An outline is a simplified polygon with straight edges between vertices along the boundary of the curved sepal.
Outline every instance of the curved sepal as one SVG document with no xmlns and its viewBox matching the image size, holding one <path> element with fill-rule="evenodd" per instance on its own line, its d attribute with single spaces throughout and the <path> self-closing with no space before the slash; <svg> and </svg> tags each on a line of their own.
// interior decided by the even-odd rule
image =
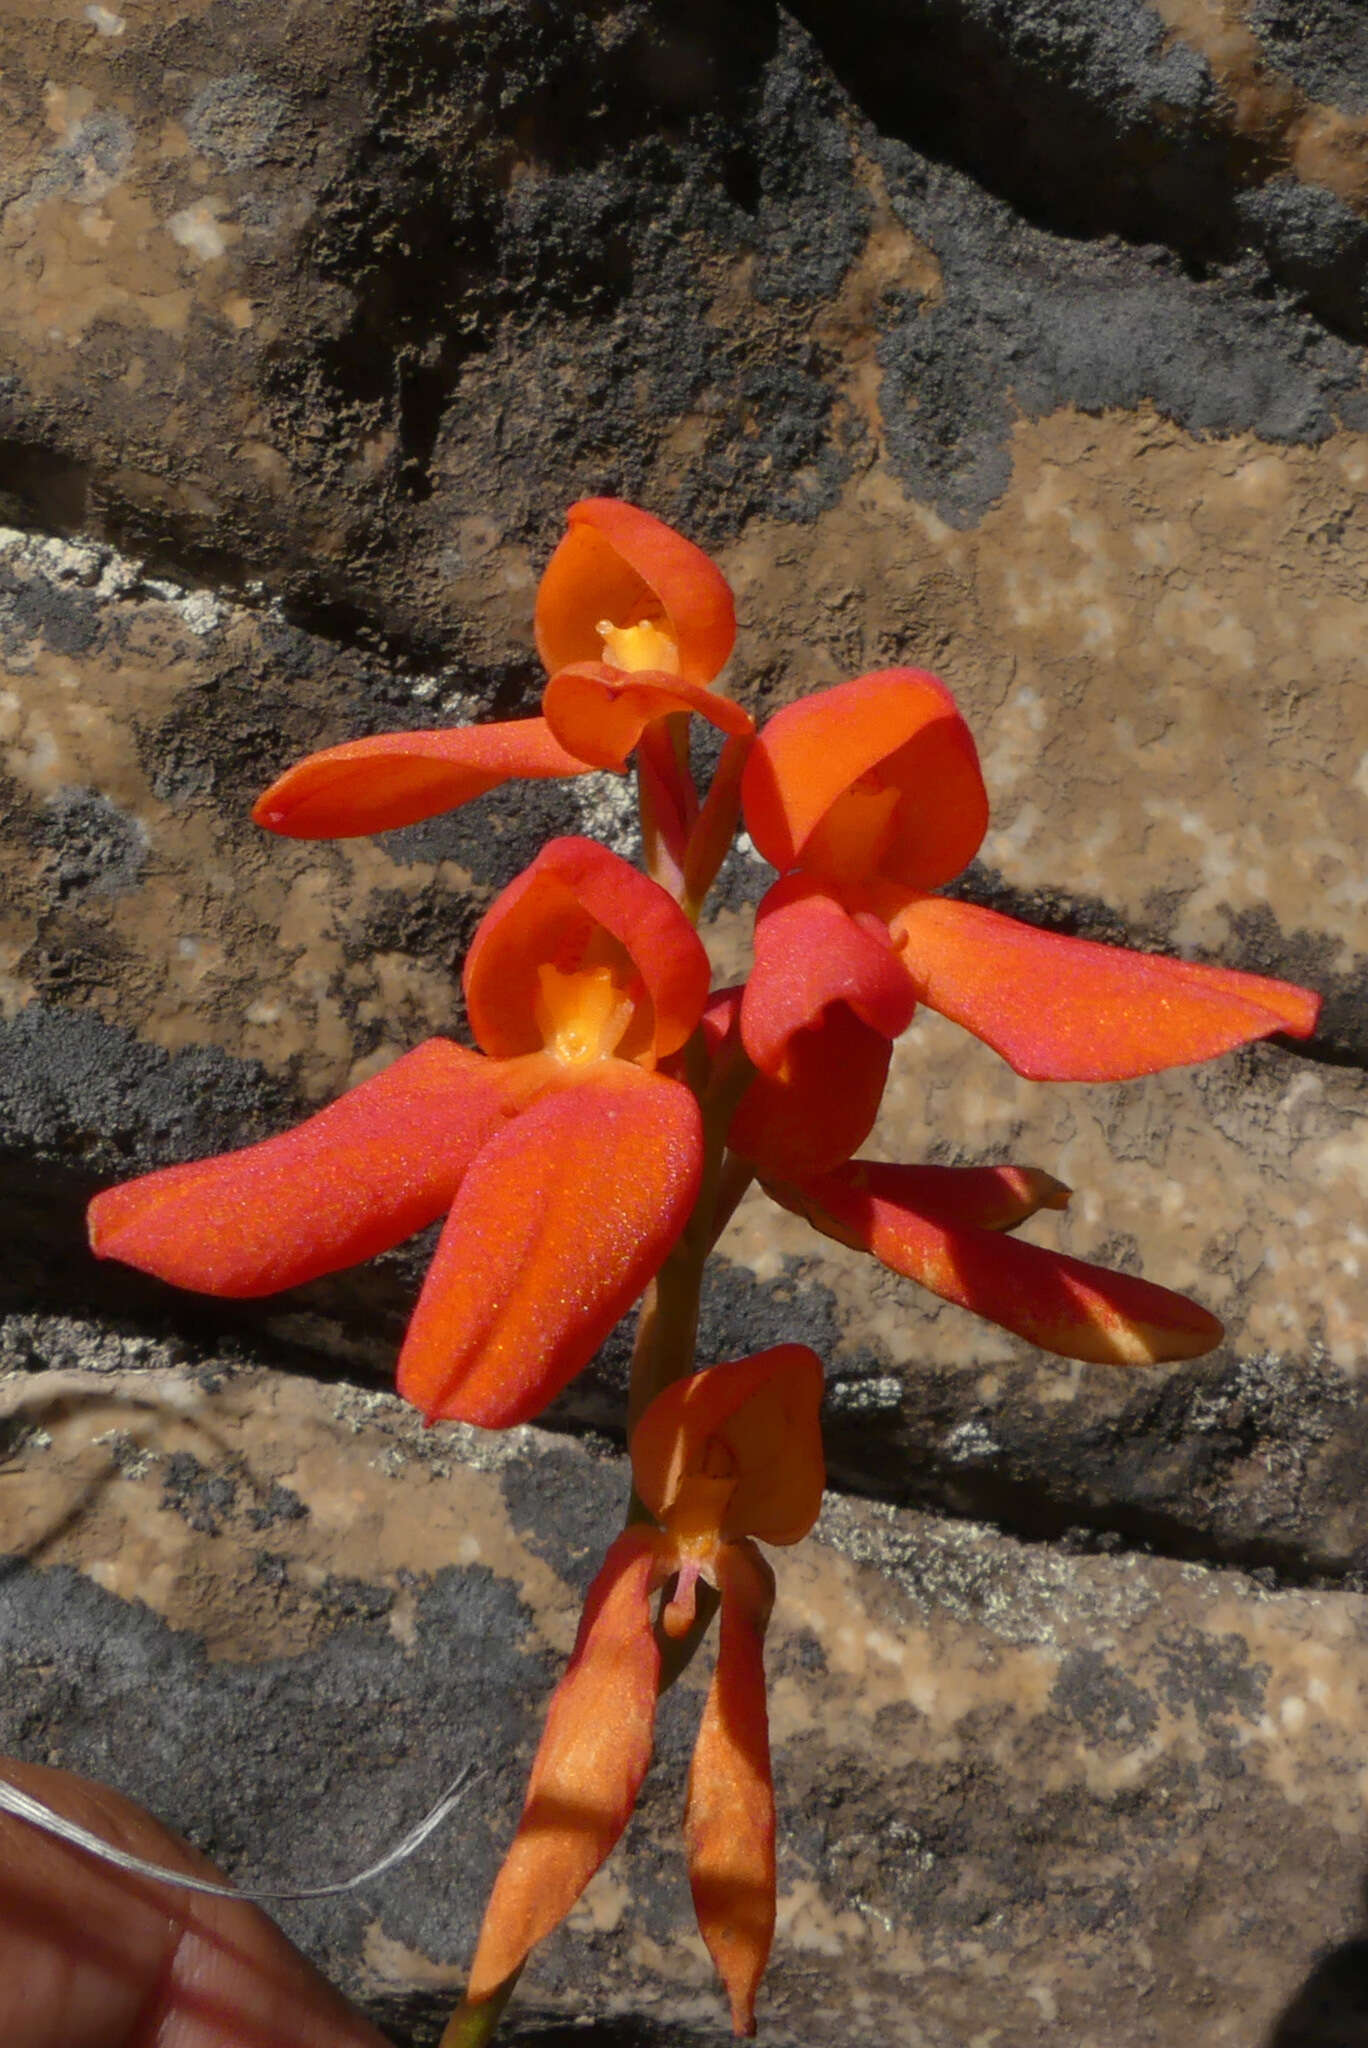
<svg viewBox="0 0 1368 2048">
<path fill-rule="evenodd" d="M 882 926 L 872 917 L 856 918 L 820 886 L 802 875 L 789 875 L 770 888 L 756 915 L 754 965 L 742 996 L 741 1031 L 746 1053 L 763 1074 L 784 1079 L 794 1036 L 816 1024 L 830 1005 L 842 1003 L 873 1030 L 889 1041 L 905 1030 L 915 1012 L 916 994 Z"/>
<path fill-rule="evenodd" d="M 1223 1326 L 1197 1303 L 1141 1279 L 1109 1271 L 992 1230 L 949 1222 L 885 1200 L 833 1174 L 809 1182 L 800 1190 L 772 1185 L 766 1191 L 828 1236 L 866 1251 L 946 1301 L 961 1306 L 1057 1355 L 1096 1363 L 1144 1365 L 1204 1355 L 1220 1341 Z"/>
<path fill-rule="evenodd" d="M 473 2003 L 488 1998 L 522 1963 L 532 1948 L 560 1922 L 617 1842 L 632 1811 L 650 1759 L 660 1663 L 648 1596 L 661 1570 L 658 1534 L 636 1526 L 618 1536 L 589 1591 L 571 1661 L 552 1699 L 520 1822 L 486 1909 L 466 1996 Z"/>
<path fill-rule="evenodd" d="M 685 1224 L 698 1192 L 702 1155 L 701 1121 L 695 1098 L 679 1083 L 610 1059 L 597 1065 L 591 1077 L 539 1098 L 485 1147 L 463 1180 L 408 1329 L 398 1366 L 398 1391 L 428 1416 L 499 1428 L 531 1419 L 580 1371 L 659 1268 Z"/>
<path fill-rule="evenodd" d="M 781 873 L 796 866 L 841 888 L 880 879 L 919 889 L 935 889 L 952 878 L 973 858 L 987 829 L 988 805 L 973 739 L 949 692 L 934 676 L 909 668 L 876 671 L 807 697 L 775 714 L 762 729 L 748 761 L 742 788 L 746 826 L 757 848 Z"/>
<path fill-rule="evenodd" d="M 770 1762 L 763 1654 L 764 1635 L 774 1596 L 774 1574 L 749 1542 L 724 1546 L 714 1564 L 722 1601 L 719 1649 L 688 1778 L 684 1827 L 691 1887 L 700 1931 L 728 1994 L 734 2032 L 743 2037 L 755 2033 L 755 1998 L 769 1955 L 775 1925 L 775 1812 Z"/>
<path fill-rule="evenodd" d="M 994 1048 L 1020 1075 L 1033 1080 L 1118 1081 L 1208 1059 L 1277 1031 L 1305 1037 L 1314 1029 L 1320 998 L 1294 985 L 1236 971 L 1132 951 L 1036 930 L 992 910 L 952 899 L 928 897 L 907 902 L 893 917 L 891 929 L 918 998 Z"/>
<path fill-rule="evenodd" d="M 117 1259 L 181 1287 L 229 1298 L 266 1295 L 370 1258 L 430 1224 L 451 1205 L 472 1157 L 519 1105 L 510 1078 L 481 1056 L 446 1040 L 433 1038 L 288 1132 L 235 1152 L 154 1172 L 96 1195 L 89 1209 L 90 1239 L 97 1256 Z"/>
<path fill-rule="evenodd" d="M 258 799 L 251 816 L 258 825 L 287 837 L 318 838 L 361 836 L 403 827 L 466 804 L 512 779 L 551 779 L 588 773 L 587 763 L 564 749 L 542 717 L 486 725 L 386 734 L 344 743 L 311 755 L 288 770 Z"/>
<path fill-rule="evenodd" d="M 671 714 L 695 712 L 726 735 L 742 737 L 754 732 L 753 720 L 741 706 L 704 686 L 662 673 L 627 673 L 600 663 L 583 662 L 558 671 L 548 684 L 542 699 L 542 715 L 561 744 L 583 760 L 601 769 L 622 769 L 649 723 Z"/>
<path fill-rule="evenodd" d="M 496 900 L 479 926 L 465 960 L 463 983 L 472 1032 L 487 1053 L 502 1060 L 541 1050 L 544 1042 L 539 1020 L 543 969 L 573 974 L 588 962 L 607 967 L 636 1011 L 619 1056 L 653 1064 L 682 1045 L 700 1021 L 711 973 L 702 941 L 667 891 L 599 843 L 578 836 L 552 840 Z"/>
<path fill-rule="evenodd" d="M 755 1537 L 779 1546 L 796 1542 L 811 1529 L 820 1509 L 825 1476 L 819 1415 L 823 1388 L 822 1366 L 816 1354 L 802 1344 L 783 1344 L 735 1361 L 720 1364 L 669 1385 L 648 1405 L 631 1437 L 634 1482 L 643 1501 L 671 1534 L 683 1539 Z"/>
<path fill-rule="evenodd" d="M 1008 1165 L 969 1167 L 892 1163 L 852 1159 L 822 1177 L 824 1187 L 838 1186 L 934 1218 L 937 1222 L 997 1230 L 1012 1230 L 1042 1208 L 1061 1210 L 1068 1207 L 1071 1190 L 1043 1170 Z"/>
<path fill-rule="evenodd" d="M 582 500 L 568 509 L 568 529 L 550 560 L 538 589 L 534 631 L 540 657 L 550 676 L 575 663 L 599 661 L 603 648 L 602 621 L 620 628 L 644 622 L 660 626 L 677 646 L 680 673 L 689 683 L 708 684 L 729 658 L 735 635 L 734 605 L 727 582 L 705 553 L 652 514 L 617 499 L 599 498 Z"/>
</svg>

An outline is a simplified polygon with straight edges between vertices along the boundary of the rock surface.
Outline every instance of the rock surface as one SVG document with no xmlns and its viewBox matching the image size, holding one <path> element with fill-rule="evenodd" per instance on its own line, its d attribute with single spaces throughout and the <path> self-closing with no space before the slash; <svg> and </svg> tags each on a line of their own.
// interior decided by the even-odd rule
<svg viewBox="0 0 1368 2048">
<path fill-rule="evenodd" d="M 1063 1366 L 869 1268 L 755 1196 L 733 1220 L 704 1313 L 714 1356 L 797 1335 L 827 1356 L 833 1502 L 819 1540 L 781 1567 L 775 1734 L 788 1837 L 766 2038 L 1023 2047 L 1038 2040 L 1335 2048 L 1361 2037 L 1364 1498 L 1368 779 L 1358 626 L 1368 566 L 1367 39 L 1341 2 L 810 0 L 455 0 L 95 6 L 16 0 L 0 32 L 0 1185 L 7 1239 L 0 1354 L 13 1369 L 0 1620 L 12 1674 L 2 1740 L 110 1776 L 243 1871 L 360 1863 L 436 1793 L 484 1711 L 499 1747 L 455 1827 L 370 1906 L 326 1907 L 291 1928 L 403 2038 L 421 2039 L 461 1964 L 581 1591 L 619 1513 L 625 1333 L 516 1446 L 423 1439 L 383 1390 L 425 1247 L 267 1304 L 196 1303 L 85 1258 L 80 1212 L 101 1181 L 278 1130 L 431 1032 L 462 1033 L 459 960 L 481 910 L 551 831 L 591 830 L 629 849 L 631 813 L 613 777 L 541 787 L 371 842 L 266 843 L 246 812 L 283 761 L 358 732 L 521 713 L 536 702 L 531 594 L 567 501 L 594 490 L 640 498 L 711 546 L 738 591 L 735 692 L 763 713 L 813 685 L 897 660 L 943 672 L 980 739 L 995 823 L 961 891 L 1044 925 L 1311 981 L 1328 998 L 1318 1038 L 1117 1089 L 1033 1088 L 934 1016 L 907 1034 L 876 1148 L 888 1156 L 1038 1163 L 1079 1191 L 1031 1234 L 1200 1295 L 1228 1324 L 1212 1359 L 1140 1375 Z M 664 1716 L 662 1788 L 528 1992 L 529 2040 L 592 2011 L 604 2041 L 712 2039 L 718 2021 L 673 1841 L 690 1687 Z M 738 855 L 707 936 L 721 975 L 743 971 L 745 915 L 768 871 Z"/>
<path fill-rule="evenodd" d="M 1141 1556 L 1092 1557 L 838 1497 L 810 1540 L 785 1557 L 769 1653 L 775 1771 L 781 1814 L 779 1937 L 761 2025 L 780 2048 L 829 2037 L 954 2048 L 973 2040 L 1043 2043 L 1305 2041 L 1294 2014 L 1308 1977 L 1362 1940 L 1358 1734 L 1368 1703 L 1368 1599 L 1271 1590 L 1235 1572 Z M 369 1862 L 387 1825 L 420 1815 L 464 1762 L 479 1773 L 443 1834 L 364 1895 L 279 1911 L 289 1930 L 403 2039 L 425 2039 L 458 1985 L 483 1896 L 516 1813 L 542 1698 L 572 1640 L 579 1602 L 624 1492 L 617 1458 L 533 1429 L 492 1440 L 454 1427 L 429 1435 L 393 1396 L 326 1387 L 219 1359 L 144 1354 L 128 1372 L 118 1346 L 68 1329 L 51 1337 L 92 1364 L 5 1376 L 7 1561 L 1 1628 L 12 1683 L 0 1713 L 0 1741 L 32 1756 L 107 1776 L 159 1808 L 250 1884 L 313 1881 Z M 622 2017 L 587 2038 L 720 2042 L 718 2002 L 691 1917 L 677 1828 L 702 1679 L 692 1671 L 663 1704 L 655 1769 L 624 1848 L 528 1971 L 519 2040 L 591 2012 Z"/>
</svg>

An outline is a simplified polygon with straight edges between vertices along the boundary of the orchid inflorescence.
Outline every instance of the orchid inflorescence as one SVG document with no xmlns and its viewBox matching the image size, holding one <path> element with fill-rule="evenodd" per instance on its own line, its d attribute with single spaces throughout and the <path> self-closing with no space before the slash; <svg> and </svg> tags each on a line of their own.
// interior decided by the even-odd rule
<svg viewBox="0 0 1368 2048">
<path fill-rule="evenodd" d="M 365 738 L 319 752 L 284 773 L 253 813 L 271 831 L 307 839 L 389 831 L 461 805 L 509 781 L 636 767 L 645 873 L 585 837 L 554 838 L 490 907 L 467 954 L 462 981 L 475 1049 L 432 1038 L 291 1131 L 218 1158 L 175 1166 L 105 1190 L 90 1207 L 93 1248 L 181 1286 L 224 1296 L 262 1296 L 366 1259 L 447 1217 L 398 1360 L 398 1390 L 427 1416 L 498 1429 L 536 1417 L 640 1299 L 628 1414 L 633 1489 L 626 1523 L 590 1589 L 571 1662 L 551 1702 L 522 1816 L 484 1917 L 466 1998 L 443 2037 L 451 2047 L 486 2040 L 532 1947 L 563 1919 L 624 1830 L 649 1761 L 656 1701 L 720 1610 L 720 1644 L 689 1777 L 684 1832 L 699 1926 L 728 1994 L 735 2031 L 749 2034 L 775 1923 L 774 1816 L 761 1653 L 775 1579 L 756 1542 L 795 1543 L 816 1521 L 823 1485 L 820 1361 L 797 1342 L 698 1371 L 694 1348 L 704 1261 L 749 1185 L 932 1292 L 1067 1358 L 1130 1366 L 1202 1355 L 1222 1334 L 1206 1310 L 1150 1282 L 1089 1265 L 1010 1235 L 1038 1209 L 1064 1207 L 1069 1190 L 1033 1167 L 896 1165 L 856 1157 L 876 1121 L 894 1042 L 922 1003 L 959 1023 L 1032 1080 L 1118 1081 L 1201 1060 L 1271 1033 L 1309 1034 L 1318 999 L 1289 983 L 1046 933 L 941 891 L 975 856 L 987 827 L 987 800 L 972 737 L 947 689 L 928 673 L 891 667 L 806 696 L 763 725 L 714 687 L 735 640 L 731 591 L 708 556 L 652 515 L 611 498 L 577 503 L 538 588 L 534 634 L 549 677 L 538 718 Z M 744 985 L 714 991 L 696 920 L 742 819 L 757 852 L 779 872 L 756 912 L 753 968 Z M 722 746 L 705 792 L 691 772 L 689 721 L 715 726 Z"/>
</svg>

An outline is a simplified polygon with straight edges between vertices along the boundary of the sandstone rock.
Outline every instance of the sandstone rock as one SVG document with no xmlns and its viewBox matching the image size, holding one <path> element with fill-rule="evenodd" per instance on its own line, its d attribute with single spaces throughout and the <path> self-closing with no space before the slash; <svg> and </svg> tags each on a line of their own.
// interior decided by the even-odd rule
<svg viewBox="0 0 1368 2048">
<path fill-rule="evenodd" d="M 31 517 L 118 541 L 217 587 L 260 574 L 325 631 L 381 637 L 427 663 L 466 654 L 490 671 L 507 659 L 482 566 L 499 543 L 522 566 L 590 473 L 720 541 L 765 512 L 798 523 L 827 508 L 882 448 L 903 487 L 957 520 L 972 520 L 1007 483 L 1013 415 L 1154 403 L 1191 428 L 1319 443 L 1339 424 L 1362 428 L 1357 351 L 1302 310 L 1298 295 L 1361 334 L 1358 122 L 1276 76 L 1296 31 L 1274 34 L 1262 71 L 1257 26 L 1214 44 L 1202 9 L 1050 0 L 1020 10 L 896 0 L 854 14 L 809 1 L 814 41 L 770 4 L 466 5 L 301 6 L 288 16 L 257 0 L 240 9 L 68 16 L 18 9 L 4 106 L 5 483 Z"/>
<path fill-rule="evenodd" d="M 1037 2040 L 1334 2048 L 1359 2038 L 1365 1427 L 1361 1400 L 1368 969 L 1360 607 L 1365 578 L 1364 36 L 1341 0 L 1249 4 L 767 0 L 386 0 L 153 8 L 17 3 L 0 30 L 0 1190 L 7 1240 L 0 1353 L 15 1369 L 0 1622 L 11 1654 L 0 1742 L 112 1776 L 243 1871 L 350 1866 L 410 1821 L 488 1720 L 491 1759 L 457 1826 L 374 1901 L 298 1912 L 290 1927 L 405 2038 L 422 2039 L 460 1970 L 580 1594 L 620 1512 L 623 1331 L 534 1432 L 497 1447 L 418 1432 L 383 1390 L 426 1246 L 267 1304 L 197 1303 L 84 1257 L 80 1212 L 99 1182 L 275 1131 L 432 1032 L 463 1032 L 458 963 L 482 909 L 550 831 L 590 830 L 630 848 L 631 813 L 614 778 L 541 786 L 375 842 L 267 842 L 247 808 L 285 759 L 359 732 L 523 713 L 537 698 L 530 599 L 566 502 L 591 490 L 640 497 L 714 549 L 739 594 L 734 690 L 761 712 L 860 668 L 909 661 L 944 673 L 980 738 L 995 820 L 961 892 L 1052 927 L 1311 981 L 1328 996 L 1317 1039 L 1118 1089 L 1032 1088 L 935 1017 L 907 1034 L 875 1149 L 887 1156 L 1039 1163 L 1079 1191 L 1033 1235 L 1197 1293 L 1228 1322 L 1226 1347 L 1197 1365 L 1131 1375 L 1065 1367 L 927 1300 L 754 1197 L 735 1217 L 704 1310 L 710 1356 L 798 1335 L 827 1356 L 833 1502 L 819 1540 L 787 1563 L 773 1658 L 787 1874 L 766 2036 L 1022 2048 Z M 715 2038 L 719 2009 L 689 1921 L 675 1828 L 692 1680 L 663 1717 L 662 1772 L 625 1854 L 528 1980 L 526 2037 L 680 2042 Z M 744 971 L 744 920 L 767 871 L 738 854 L 707 933 L 720 975 Z"/>
<path fill-rule="evenodd" d="M 1321 2035 L 1294 2023 L 1361 1935 L 1362 1775 L 1352 1763 L 1368 1693 L 1368 1610 L 1361 1595 L 1269 1591 L 1237 1573 L 1134 1554 L 1090 1558 L 1012 1541 L 985 1527 L 835 1499 L 812 1540 L 777 1559 L 781 1591 L 769 1648 L 776 1781 L 782 1817 L 779 1932 L 762 2015 L 765 2038 L 786 2048 L 817 2038 L 961 2048 L 969 2040 L 1150 2044 L 1351 2040 L 1355 2008 L 1339 1993 Z M 360 1866 L 422 1811 L 464 1762 L 478 1774 L 444 1833 L 367 1894 L 280 1910 L 286 1926 L 402 2041 L 425 2040 L 454 1994 L 495 1862 L 515 1816 L 543 1701 L 572 1639 L 579 1598 L 621 1516 L 624 1480 L 616 1459 L 531 1429 L 493 1440 L 448 1425 L 428 1434 L 393 1397 L 161 1352 L 124 1371 L 116 1349 L 68 1330 L 49 1339 L 82 1363 L 5 1377 L 7 1566 L 0 1615 L 12 1684 L 0 1709 L 0 1744 L 30 1758 L 94 1772 L 153 1804 L 248 1883 L 308 1881 Z M 718 2000 L 692 1921 L 678 1834 L 682 1782 L 704 1679 L 693 1670 L 663 1704 L 656 1766 L 626 1843 L 527 1972 L 514 2041 L 593 2015 L 590 2041 L 721 2041 Z"/>
</svg>

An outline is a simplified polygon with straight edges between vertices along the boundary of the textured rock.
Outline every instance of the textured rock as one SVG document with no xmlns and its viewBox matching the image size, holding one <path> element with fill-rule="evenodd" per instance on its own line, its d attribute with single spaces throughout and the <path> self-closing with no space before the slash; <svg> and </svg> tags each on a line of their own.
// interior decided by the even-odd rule
<svg viewBox="0 0 1368 2048">
<path fill-rule="evenodd" d="M 1193 428 L 1314 441 L 1362 419 L 1356 351 L 1301 311 L 1301 295 L 1349 333 L 1362 333 L 1359 119 L 1344 114 L 1322 161 L 1294 148 L 1292 83 L 1271 114 L 1240 83 L 1259 72 L 1256 31 L 1218 38 L 1203 7 L 1051 0 L 1007 10 L 968 0 L 803 10 L 818 44 L 773 5 L 405 5 L 275 8 L 257 0 L 236 9 L 69 19 L 23 7 L 9 32 L 0 271 L 5 317 L 1 481 L 31 517 L 113 539 L 218 586 L 260 574 L 326 631 L 383 637 L 428 663 L 466 652 L 490 671 L 507 653 L 479 619 L 490 589 L 479 569 L 496 540 L 541 544 L 587 476 L 654 503 L 713 540 L 766 511 L 797 521 L 821 511 L 874 454 L 862 395 L 874 384 L 896 476 L 951 517 L 969 520 L 1005 485 L 1012 414 L 1152 401 Z M 839 291 L 863 259 L 879 276 L 855 323 Z"/>
<path fill-rule="evenodd" d="M 104 7 L 16 1 L 0 26 L 0 1196 L 0 1356 L 12 1369 L 0 1616 L 11 1673 L 0 1743 L 109 1775 L 242 1871 L 352 1866 L 407 1825 L 479 1736 L 490 1755 L 461 1820 L 374 1900 L 297 1911 L 291 1929 L 404 2038 L 421 2039 L 459 1972 L 581 1592 L 617 1522 L 623 1331 L 535 1432 L 496 1446 L 419 1432 L 382 1390 L 426 1246 L 267 1304 L 197 1303 L 84 1257 L 80 1211 L 100 1181 L 275 1131 L 429 1033 L 463 1031 L 458 962 L 479 913 L 550 831 L 592 830 L 629 849 L 631 812 L 614 778 L 536 787 L 371 843 L 268 842 L 247 823 L 249 802 L 286 759 L 358 732 L 521 713 L 536 701 L 530 598 L 566 502 L 591 490 L 637 496 L 714 548 L 741 603 L 734 690 L 761 712 L 858 669 L 904 660 L 944 672 L 980 738 L 995 822 L 960 890 L 1044 925 L 1311 981 L 1328 996 L 1318 1038 L 1118 1089 L 1032 1088 L 935 1017 L 908 1033 L 876 1146 L 886 1156 L 1023 1160 L 1061 1173 L 1079 1193 L 1031 1234 L 1199 1294 L 1229 1326 L 1213 1359 L 1145 1374 L 1065 1367 L 920 1296 L 752 1196 L 732 1222 L 703 1313 L 711 1355 L 801 1336 L 827 1356 L 833 1502 L 819 1540 L 785 1565 L 774 1652 L 777 1763 L 788 1828 L 767 2038 L 1023 2048 L 1038 2040 L 1335 2048 L 1363 2037 L 1360 1738 L 1365 1661 L 1363 1070 L 1368 1058 L 1368 791 L 1362 707 L 1368 64 L 1359 12 L 1338 0 L 1020 0 L 796 0 L 477 0 Z M 715 2039 L 719 2010 L 689 1918 L 675 1830 L 693 1679 L 663 1714 L 662 1771 L 626 1851 L 529 1977 L 525 2037 L 636 2042 Z M 720 975 L 743 972 L 745 915 L 767 872 L 743 852 L 729 864 L 708 938 Z"/>
<path fill-rule="evenodd" d="M 839 2038 L 957 2048 L 969 2040 L 1149 2044 L 1356 2039 L 1277 2028 L 1336 1947 L 1360 1939 L 1361 1772 L 1347 1765 L 1368 1700 L 1368 1607 L 1358 1594 L 1271 1593 L 1238 1574 L 1133 1555 L 1087 1558 L 1004 1539 L 984 1527 L 833 1501 L 815 1537 L 783 1558 L 769 1658 L 781 1839 L 779 1932 L 762 2025 L 775 2044 Z M 247 1881 L 290 1883 L 362 1865 L 473 1759 L 479 1773 L 444 1833 L 366 1895 L 281 1910 L 285 1923 L 400 2040 L 425 2040 L 459 1978 L 494 1862 L 515 1814 L 542 1699 L 571 1640 L 578 1601 L 623 1508 L 617 1460 L 528 1429 L 491 1441 L 451 1427 L 427 1435 L 395 1399 L 162 1353 L 121 1372 L 116 1348 L 69 1330 L 48 1335 L 83 1364 L 5 1378 L 7 1563 L 0 1622 L 12 1683 L 0 1712 L 0 1742 L 27 1757 L 100 1773 L 155 1806 Z M 702 1679 L 692 1671 L 663 1705 L 656 1766 L 626 1844 L 527 1973 L 519 2039 L 589 2012 L 624 2017 L 589 2039 L 720 2041 L 717 1999 L 691 1918 L 677 1820 Z"/>
<path fill-rule="evenodd" d="M 1208 274 L 1258 266 L 1334 324 L 1361 338 L 1368 315 L 1363 273 L 1368 195 L 1364 148 L 1368 54 L 1358 11 L 1329 0 L 1219 5 L 1210 0 L 964 0 L 879 0 L 853 11 L 830 0 L 799 0 L 794 9 L 879 130 L 962 165 L 1028 215 L 1090 238 L 1113 235 L 1174 248 Z"/>
</svg>

